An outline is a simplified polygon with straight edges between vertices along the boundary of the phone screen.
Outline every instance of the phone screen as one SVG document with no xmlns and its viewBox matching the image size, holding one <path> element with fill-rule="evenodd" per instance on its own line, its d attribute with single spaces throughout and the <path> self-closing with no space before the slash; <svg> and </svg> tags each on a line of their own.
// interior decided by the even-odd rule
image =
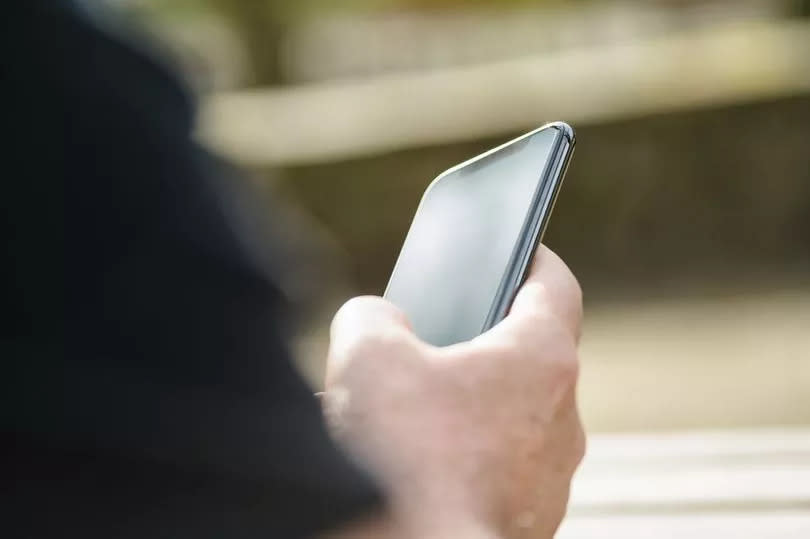
<svg viewBox="0 0 810 539">
<path fill-rule="evenodd" d="M 401 308 L 408 317 L 416 334 L 428 343 L 443 346 L 469 340 L 482 332 L 523 231 L 536 192 L 552 157 L 559 131 L 550 127 L 536 132 L 468 164 L 440 176 L 426 191 L 407 236 L 386 292 L 386 298 Z"/>
</svg>

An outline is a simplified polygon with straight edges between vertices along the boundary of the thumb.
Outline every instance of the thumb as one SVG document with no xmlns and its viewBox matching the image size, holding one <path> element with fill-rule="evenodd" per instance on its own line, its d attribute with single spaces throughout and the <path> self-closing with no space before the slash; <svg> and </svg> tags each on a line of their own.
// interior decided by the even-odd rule
<svg viewBox="0 0 810 539">
<path fill-rule="evenodd" d="M 393 339 L 400 339 L 406 335 L 413 335 L 406 316 L 400 309 L 390 302 L 378 296 L 361 296 L 350 299 L 339 309 L 333 319 L 330 329 L 329 363 L 327 370 L 332 372 L 343 361 L 363 349 L 368 345 L 375 346 Z"/>
<path fill-rule="evenodd" d="M 526 280 L 514 299 L 508 318 L 515 320 L 537 320 L 531 315 L 550 314 L 560 321 L 567 330 L 578 340 L 580 335 L 583 316 L 582 293 L 580 286 L 575 277 L 563 260 L 551 250 L 541 244 L 536 252 L 532 267 Z"/>
</svg>

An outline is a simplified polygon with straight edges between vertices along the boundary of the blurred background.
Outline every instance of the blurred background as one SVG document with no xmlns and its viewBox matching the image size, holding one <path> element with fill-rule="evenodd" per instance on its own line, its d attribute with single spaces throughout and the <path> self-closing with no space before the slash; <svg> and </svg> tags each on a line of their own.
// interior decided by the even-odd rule
<svg viewBox="0 0 810 539">
<path fill-rule="evenodd" d="M 810 537 L 810 100 L 810 3 L 806 0 L 476 0 L 297 0 L 106 0 L 130 18 L 143 22 L 200 96 L 199 139 L 246 169 L 262 192 L 285 202 L 287 242 L 304 262 L 287 285 L 309 313 L 296 340 L 303 369 L 317 385 L 326 349 L 326 327 L 336 305 L 353 294 L 382 292 L 423 189 L 442 170 L 547 121 L 562 119 L 576 127 L 579 144 L 546 239 L 581 279 L 586 305 L 580 395 L 583 418 L 595 441 L 574 493 L 574 522 L 561 533 L 579 537 L 608 512 L 624 536 L 650 536 L 643 518 L 675 519 L 655 536 L 724 536 L 723 517 L 734 515 L 735 536 Z M 696 507 L 715 509 L 696 511 L 690 528 L 679 529 L 678 513 Z M 627 475 L 624 466 L 646 471 Z"/>
</svg>

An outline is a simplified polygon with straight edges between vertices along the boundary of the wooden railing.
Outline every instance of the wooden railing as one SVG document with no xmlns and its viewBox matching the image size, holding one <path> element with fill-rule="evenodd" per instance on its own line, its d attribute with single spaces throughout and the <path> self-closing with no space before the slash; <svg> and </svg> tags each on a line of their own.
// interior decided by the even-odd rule
<svg viewBox="0 0 810 539">
<path fill-rule="evenodd" d="M 209 97 L 200 114 L 200 137 L 216 149 L 247 165 L 284 165 L 330 161 L 400 149 L 475 139 L 529 128 L 548 120 L 561 119 L 580 125 L 669 111 L 754 101 L 810 92 L 810 21 L 788 20 L 781 22 L 757 22 L 707 28 L 646 41 L 571 50 L 483 65 L 449 68 L 441 71 L 403 74 L 346 82 L 321 83 L 294 87 L 225 93 Z"/>
</svg>

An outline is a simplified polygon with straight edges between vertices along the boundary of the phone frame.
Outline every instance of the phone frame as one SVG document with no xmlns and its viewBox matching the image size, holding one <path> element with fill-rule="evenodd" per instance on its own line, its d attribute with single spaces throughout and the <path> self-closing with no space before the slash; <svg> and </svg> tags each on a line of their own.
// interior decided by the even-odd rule
<svg viewBox="0 0 810 539">
<path fill-rule="evenodd" d="M 446 176 L 522 141 L 543 130 L 554 129 L 557 133 L 551 147 L 551 157 L 542 172 L 539 180 L 517 242 L 480 333 L 490 329 L 506 316 L 516 293 L 525 280 L 536 249 L 542 239 L 573 153 L 576 141 L 574 130 L 568 123 L 557 121 L 546 124 L 446 170 L 437 176 L 426 189 L 414 215 L 414 221 L 419 217 L 422 206 L 431 189 Z M 407 245 L 407 235 L 383 296 L 386 297 L 392 282 L 396 276 L 402 253 Z"/>
</svg>

